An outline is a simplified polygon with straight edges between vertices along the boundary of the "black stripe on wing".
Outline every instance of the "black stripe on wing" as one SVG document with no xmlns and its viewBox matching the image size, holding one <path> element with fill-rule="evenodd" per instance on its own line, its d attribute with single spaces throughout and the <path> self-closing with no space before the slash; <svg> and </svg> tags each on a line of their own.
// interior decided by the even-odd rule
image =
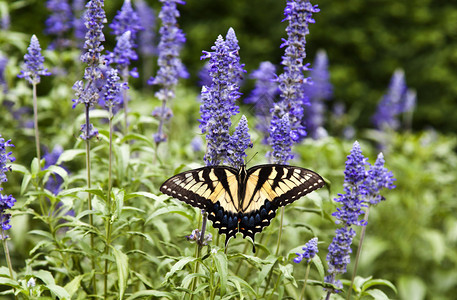
<svg viewBox="0 0 457 300">
<path fill-rule="evenodd" d="M 324 186 L 324 181 L 320 175 L 310 170 L 302 168 L 283 165 L 269 164 L 271 165 L 261 165 L 250 168 L 247 172 L 246 189 L 246 193 L 241 206 L 241 217 L 239 229 L 243 236 L 251 238 L 253 242 L 256 233 L 261 232 L 264 228 L 270 224 L 271 220 L 275 217 L 277 208 L 288 204 L 311 192 Z"/>
<path fill-rule="evenodd" d="M 233 168 L 222 166 L 215 166 L 213 167 L 205 167 L 180 173 L 172 177 L 162 184 L 160 191 L 165 194 L 169 195 L 195 207 L 205 210 L 208 214 L 208 218 L 212 221 L 213 227 L 218 229 L 220 234 L 226 234 L 226 245 L 230 238 L 235 236 L 238 231 L 238 181 L 237 177 L 238 171 Z"/>
</svg>

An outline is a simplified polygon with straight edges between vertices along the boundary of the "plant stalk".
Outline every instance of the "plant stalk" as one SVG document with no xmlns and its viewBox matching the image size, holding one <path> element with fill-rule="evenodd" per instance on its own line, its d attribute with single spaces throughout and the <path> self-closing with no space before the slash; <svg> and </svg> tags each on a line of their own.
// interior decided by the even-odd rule
<svg viewBox="0 0 457 300">
<path fill-rule="evenodd" d="M 85 142 L 86 148 L 86 158 L 87 180 L 87 186 L 89 190 L 91 187 L 90 152 L 90 142 L 89 138 L 90 134 L 90 125 L 89 108 L 89 104 L 86 104 L 85 109 L 86 123 L 85 121 L 86 127 L 86 138 Z M 93 226 L 92 203 L 92 196 L 90 192 L 88 192 L 88 210 L 90 211 L 89 216 L 89 224 L 92 229 Z M 93 283 L 93 289 L 95 296 L 97 293 L 97 286 L 96 288 L 97 282 L 96 278 L 95 273 L 92 279 Z M 95 251 L 94 240 L 94 235 L 92 232 L 90 235 L 90 243 L 92 251 Z M 92 270 L 96 271 L 95 257 L 92 257 Z"/>
<path fill-rule="evenodd" d="M 303 287 L 300 294 L 300 298 L 299 298 L 300 300 L 304 299 L 304 295 L 305 291 L 308 278 L 311 264 L 310 263 L 309 261 L 307 264 L 307 265 Z"/>
<path fill-rule="evenodd" d="M 281 207 L 280 224 L 278 236 L 276 252 L 275 253 L 276 257 L 279 253 L 281 240 L 282 235 L 283 223 L 284 211 L 284 207 L 285 206 Z"/>
<path fill-rule="evenodd" d="M 351 284 L 350 284 L 346 299 L 349 300 L 352 292 L 353 286 L 357 271 L 359 259 L 360 257 L 363 244 L 364 237 L 366 232 L 366 227 L 367 225 L 363 226 L 362 225 L 362 229 L 360 238 L 354 263 L 353 273 L 352 275 Z M 369 213 L 370 205 L 368 205 L 364 218 L 365 224 L 367 224 Z"/>
<path fill-rule="evenodd" d="M 3 242 L 4 252 L 5 252 L 5 256 L 7 263 L 10 275 L 11 278 L 14 279 L 13 270 L 12 266 L 11 259 L 8 247 L 5 233 L 3 229 L 1 231 L 1 238 Z"/>
<path fill-rule="evenodd" d="M 197 240 L 196 251 L 196 258 L 197 258 L 194 270 L 194 274 L 198 273 L 199 267 L 199 262 L 198 260 L 201 254 L 201 250 L 203 245 L 205 230 L 206 232 L 207 215 L 206 211 L 203 214 L 202 226 L 201 235 L 199 240 Z M 194 292 L 197 282 L 197 277 L 194 277 L 192 281 L 191 291 Z M 191 294 L 190 299 L 191 300 L 193 299 L 194 295 L 195 294 Z"/>
<path fill-rule="evenodd" d="M 111 213 L 112 209 L 111 208 L 112 204 L 111 202 L 112 180 L 112 160 L 113 128 L 112 120 L 113 120 L 112 106 L 109 106 L 109 157 L 108 180 L 107 204 L 108 212 L 108 217 L 105 222 L 106 222 L 106 238 L 105 253 L 108 257 L 111 239 L 111 230 L 112 232 L 111 223 Z M 108 280 L 109 260 L 105 258 L 104 273 L 104 298 L 107 299 L 108 297 Z"/>
<path fill-rule="evenodd" d="M 127 135 L 128 133 L 128 94 L 127 89 L 122 89 L 123 106 L 124 110 L 124 118 L 125 130 L 124 134 Z M 122 78 L 125 85 L 128 85 L 128 67 L 125 67 L 122 71 Z"/>
<path fill-rule="evenodd" d="M 38 159 L 40 170 L 41 168 L 41 162 L 40 143 L 39 135 L 38 120 L 38 109 L 37 100 L 36 83 L 32 83 L 33 89 L 33 100 L 34 120 L 34 128 L 35 136 L 36 150 L 36 154 Z"/>
</svg>

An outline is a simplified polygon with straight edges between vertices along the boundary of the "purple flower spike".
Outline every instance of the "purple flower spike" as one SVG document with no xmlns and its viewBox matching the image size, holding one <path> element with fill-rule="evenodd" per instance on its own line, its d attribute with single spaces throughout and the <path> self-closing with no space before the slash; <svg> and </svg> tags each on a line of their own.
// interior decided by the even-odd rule
<svg viewBox="0 0 457 300">
<path fill-rule="evenodd" d="M 413 110 L 415 105 L 416 97 L 415 92 L 407 87 L 405 79 L 404 70 L 398 69 L 393 73 L 388 90 L 379 103 L 375 114 L 373 117 L 373 122 L 376 128 L 382 130 L 389 128 L 395 130 L 400 127 L 400 122 L 398 119 L 399 114 Z"/>
<path fill-rule="evenodd" d="M 159 69 L 156 76 L 149 79 L 148 84 L 153 85 L 158 85 L 162 88 L 156 93 L 156 97 L 161 100 L 175 98 L 174 90 L 178 82 L 179 78 L 187 78 L 189 74 L 187 72 L 179 57 L 179 53 L 186 40 L 185 36 L 181 29 L 179 29 L 176 18 L 179 17 L 179 12 L 177 9 L 177 4 L 186 4 L 182 1 L 172 0 L 160 0 L 163 4 L 159 17 L 162 21 L 162 26 L 159 31 L 161 38 L 158 47 L 159 54 L 158 61 Z"/>
<path fill-rule="evenodd" d="M 91 78 L 93 74 L 98 74 L 96 67 L 101 63 L 101 53 L 104 49 L 102 44 L 105 40 L 105 38 L 102 30 L 104 26 L 103 23 L 107 23 L 105 11 L 103 10 L 104 4 L 104 0 L 92 0 L 86 5 L 87 9 L 84 15 L 85 21 L 84 23 L 87 29 L 84 46 L 85 52 L 81 57 L 81 61 L 89 65 L 90 67 L 94 67 L 89 73 Z"/>
<path fill-rule="evenodd" d="M 135 3 L 135 9 L 138 15 L 140 21 L 140 25 L 144 28 L 139 33 L 138 43 L 140 52 L 145 56 L 156 55 L 157 50 L 155 44 L 156 18 L 154 10 L 143 0 L 136 0 Z"/>
<path fill-rule="evenodd" d="M 240 120 L 238 125 L 235 130 L 232 136 L 230 137 L 228 147 L 228 163 L 233 167 L 237 168 L 241 168 L 241 166 L 245 164 L 244 158 L 247 156 L 245 152 L 248 147 L 253 147 L 249 133 L 247 118 L 243 115 Z"/>
<path fill-rule="evenodd" d="M 306 36 L 309 32 L 308 27 L 308 23 L 313 23 L 312 14 L 319 12 L 318 6 L 314 6 L 307 0 L 288 0 L 287 5 L 284 12 L 285 18 L 289 23 L 286 29 L 288 37 L 280 47 L 285 47 L 285 53 L 281 61 L 284 71 L 278 78 L 280 93 L 280 100 L 272 111 L 273 116 L 271 121 L 269 145 L 280 145 L 272 138 L 278 134 L 273 131 L 277 127 L 273 124 L 276 123 L 286 114 L 289 116 L 290 136 L 294 143 L 303 139 L 306 135 L 306 131 L 302 123 L 304 112 L 304 105 L 309 105 L 309 101 L 305 98 L 303 85 L 308 83 L 308 79 L 304 77 L 303 72 L 309 70 L 303 61 L 306 56 L 305 48 L 306 44 Z M 286 157 L 293 157 L 290 152 Z M 285 153 L 285 149 L 279 152 Z M 290 149 L 290 145 L 285 146 Z M 273 158 L 272 161 L 277 161 Z M 286 161 L 281 162 L 286 164 Z"/>
<path fill-rule="evenodd" d="M 121 35 L 117 41 L 116 45 L 113 52 L 108 52 L 108 55 L 106 56 L 107 64 L 109 65 L 113 64 L 117 64 L 117 68 L 120 70 L 124 70 L 126 68 L 130 65 L 132 60 L 136 60 L 139 58 L 133 48 L 131 36 L 131 32 L 127 31 Z"/>
<path fill-rule="evenodd" d="M 324 115 L 325 109 L 324 100 L 329 100 L 332 96 L 332 86 L 329 80 L 330 78 L 328 70 L 328 59 L 325 51 L 319 50 L 313 63 L 313 67 L 310 73 L 312 83 L 304 86 L 306 98 L 309 98 L 310 105 L 305 108 L 305 125 L 310 136 L 315 139 L 325 136 L 324 121 Z"/>
<path fill-rule="evenodd" d="M 8 89 L 8 86 L 5 77 L 5 73 L 8 62 L 8 58 L 0 53 L 0 88 L 2 88 L 3 93 L 6 93 Z"/>
<path fill-rule="evenodd" d="M 346 167 L 344 172 L 345 176 L 344 185 L 344 194 L 340 194 L 334 200 L 342 205 L 341 207 L 337 208 L 337 212 L 331 214 L 337 218 L 337 224 L 342 224 L 346 226 L 356 225 L 358 226 L 362 226 L 366 225 L 364 221 L 359 219 L 360 215 L 364 214 L 362 209 L 367 206 L 364 202 L 367 192 L 365 182 L 368 173 L 365 168 L 368 166 L 367 159 L 363 155 L 359 143 L 356 141 L 353 146 L 350 155 L 347 156 Z"/>
<path fill-rule="evenodd" d="M 233 60 L 233 66 L 231 69 L 231 82 L 233 82 L 238 89 L 236 92 L 238 92 L 240 86 L 243 79 L 243 73 L 246 73 L 246 70 L 244 70 L 245 64 L 240 64 L 240 59 L 239 52 L 240 48 L 238 44 L 238 40 L 236 36 L 235 32 L 233 28 L 229 28 L 226 37 L 226 44 Z"/>
<path fill-rule="evenodd" d="M 7 147 L 14 147 L 10 140 L 4 141 L 6 140 L 0 136 L 0 185 L 4 182 L 7 182 L 6 172 L 10 171 L 12 169 L 8 165 L 9 162 L 14 162 L 15 158 L 11 156 L 13 152 L 7 152 Z M 11 214 L 5 212 L 7 209 L 11 209 L 16 201 L 16 199 L 11 195 L 6 195 L 0 194 L 0 223 L 3 230 L 7 230 L 11 228 L 10 222 Z M 0 186 L 0 192 L 4 189 Z"/>
<path fill-rule="evenodd" d="M 267 143 L 269 126 L 271 121 L 271 114 L 270 110 L 274 107 L 274 101 L 279 92 L 277 81 L 275 81 L 276 75 L 275 76 L 276 68 L 271 62 L 261 62 L 259 68 L 251 73 L 249 77 L 256 80 L 254 89 L 250 95 L 245 99 L 245 103 L 250 104 L 254 104 L 255 113 L 259 121 L 257 127 L 265 136 L 264 143 Z"/>
<path fill-rule="evenodd" d="M 219 36 L 212 48 L 213 52 L 203 51 L 202 59 L 209 58 L 209 72 L 212 79 L 211 86 L 203 86 L 201 94 L 202 103 L 200 109 L 201 117 L 200 122 L 200 126 L 202 133 L 206 133 L 207 147 L 207 152 L 204 159 L 207 165 L 218 165 L 227 160 L 228 156 L 227 150 L 230 137 L 229 131 L 231 124 L 231 117 L 239 112 L 239 108 L 235 105 L 235 101 L 239 98 L 239 88 L 234 80 L 232 75 L 237 67 L 235 63 L 238 53 L 230 51 L 222 36 Z"/>
<path fill-rule="evenodd" d="M 187 78 L 189 74 L 187 72 L 179 57 L 179 53 L 186 40 L 184 34 L 177 24 L 177 19 L 179 16 L 179 12 L 177 9 L 177 4 L 185 4 L 185 2 L 177 0 L 160 0 L 163 4 L 159 17 L 162 22 L 162 26 L 159 31 L 161 36 L 160 42 L 158 46 L 159 55 L 158 60 L 159 69 L 155 78 L 151 77 L 148 81 L 148 84 L 157 85 L 161 88 L 154 94 L 162 102 L 160 110 L 158 132 L 153 136 L 157 144 L 166 141 L 167 137 L 163 130 L 163 125 L 167 119 L 167 115 L 171 116 L 166 108 L 167 101 L 175 98 L 175 91 L 179 78 Z"/>
<path fill-rule="evenodd" d="M 120 83 L 120 78 L 118 75 L 118 70 L 113 68 L 110 68 L 107 72 L 107 80 L 105 86 L 103 87 L 104 95 L 104 101 L 105 107 L 113 107 L 118 104 L 120 103 L 119 95 L 122 87 L 123 88 L 125 89 L 127 87 L 125 83 L 123 84 Z"/>
<path fill-rule="evenodd" d="M 119 39 L 125 32 L 130 31 L 131 33 L 131 42 L 134 48 L 135 46 L 134 42 L 136 38 L 136 33 L 144 29 L 141 25 L 139 16 L 134 9 L 133 11 L 132 5 L 130 0 L 125 0 L 123 5 L 121 9 L 114 18 L 112 23 L 108 26 L 112 29 L 112 33 Z"/>
<path fill-rule="evenodd" d="M 280 120 L 274 115 L 270 126 L 270 144 L 273 150 L 267 154 L 269 156 L 272 163 L 283 164 L 287 163 L 288 160 L 293 158 L 291 151 L 292 143 L 293 143 L 291 135 L 290 122 L 288 113 L 283 116 Z"/>
<path fill-rule="evenodd" d="M 383 154 L 380 152 L 374 165 L 370 167 L 368 172 L 367 185 L 368 193 L 367 201 L 372 205 L 378 204 L 381 200 L 382 201 L 386 199 L 380 195 L 380 191 L 384 188 L 392 189 L 395 188 L 394 181 L 397 179 L 393 178 L 393 173 L 384 167 L 385 162 Z"/>
<path fill-rule="evenodd" d="M 318 245 L 317 247 L 318 242 L 318 238 L 316 237 L 311 239 L 308 243 L 307 242 L 303 248 L 301 248 L 305 251 L 302 253 L 297 253 L 297 257 L 293 259 L 295 263 L 299 263 L 304 259 L 305 259 L 307 264 L 309 264 L 314 257 L 318 252 Z"/>
<path fill-rule="evenodd" d="M 44 24 L 46 24 L 46 28 L 45 32 L 48 34 L 57 36 L 57 40 L 54 41 L 50 46 L 51 49 L 59 48 L 68 47 L 70 43 L 69 40 L 63 37 L 69 32 L 72 27 L 73 16 L 70 4 L 69 5 L 68 0 L 48 0 L 46 5 L 51 14 Z"/>
<path fill-rule="evenodd" d="M 40 76 L 47 76 L 51 75 L 44 66 L 44 58 L 41 53 L 41 48 L 37 37 L 33 34 L 30 44 L 28 48 L 28 53 L 25 54 L 24 59 L 24 64 L 20 74 L 17 76 L 20 78 L 24 78 L 31 84 L 36 84 L 40 83 Z"/>
<path fill-rule="evenodd" d="M 394 182 L 393 174 L 384 167 L 384 159 L 382 153 L 379 154 L 374 166 L 371 166 L 363 155 L 359 144 L 356 140 L 346 162 L 344 186 L 344 194 L 341 194 L 333 200 L 340 203 L 341 207 L 337 208 L 337 212 L 331 214 L 337 218 L 336 223 L 343 226 L 336 230 L 336 235 L 329 247 L 329 252 L 327 256 L 328 266 L 328 274 L 325 278 L 324 282 L 336 285 L 338 289 L 342 288 L 341 282 L 336 279 L 336 275 L 345 273 L 347 265 L 350 261 L 351 247 L 352 241 L 355 235 L 355 230 L 350 226 L 366 226 L 368 221 L 358 218 L 364 213 L 363 208 L 380 202 L 383 198 L 379 193 L 382 188 L 394 188 L 393 182 Z M 334 290 L 329 290 L 329 292 L 337 292 Z"/>
<path fill-rule="evenodd" d="M 354 229 L 347 227 L 343 227 L 336 230 L 336 235 L 329 246 L 328 251 L 327 258 L 328 266 L 327 273 L 330 274 L 324 277 L 324 282 L 334 284 L 339 290 L 343 288 L 341 281 L 336 279 L 336 275 L 346 273 L 347 266 L 350 262 L 350 254 L 352 253 L 351 246 L 354 236 L 355 238 L 356 233 Z"/>
</svg>

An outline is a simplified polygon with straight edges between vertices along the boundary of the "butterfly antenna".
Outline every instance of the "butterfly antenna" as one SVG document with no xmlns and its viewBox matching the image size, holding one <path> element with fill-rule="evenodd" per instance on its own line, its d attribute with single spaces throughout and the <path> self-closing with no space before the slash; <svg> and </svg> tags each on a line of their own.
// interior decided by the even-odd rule
<svg viewBox="0 0 457 300">
<path fill-rule="evenodd" d="M 257 151 L 249 160 L 246 164 L 247 166 L 253 158 L 259 153 Z"/>
</svg>

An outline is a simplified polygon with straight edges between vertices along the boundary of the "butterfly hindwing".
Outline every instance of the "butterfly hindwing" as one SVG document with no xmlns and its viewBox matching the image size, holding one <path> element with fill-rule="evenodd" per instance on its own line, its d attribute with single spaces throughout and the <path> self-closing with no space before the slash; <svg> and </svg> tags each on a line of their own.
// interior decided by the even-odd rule
<svg viewBox="0 0 457 300">
<path fill-rule="evenodd" d="M 213 223 L 213 227 L 217 228 L 220 234 L 226 234 L 226 242 L 238 232 L 238 213 L 239 209 L 238 190 L 238 171 L 233 168 L 221 166 L 205 167 L 180 173 L 170 178 L 161 186 L 160 190 L 164 193 L 187 203 L 193 206 L 204 210 L 208 213 L 208 217 Z"/>
<path fill-rule="evenodd" d="M 310 170 L 302 168 L 285 165 L 279 165 L 271 164 L 269 165 L 261 165 L 250 168 L 247 172 L 246 187 L 245 195 L 242 201 L 241 208 L 242 215 L 240 221 L 239 230 L 245 238 L 247 236 L 254 241 L 255 234 L 262 231 L 264 227 L 268 226 L 273 218 L 275 217 L 277 208 L 288 204 L 315 190 L 320 188 L 324 185 L 324 181 L 320 175 Z"/>
</svg>

